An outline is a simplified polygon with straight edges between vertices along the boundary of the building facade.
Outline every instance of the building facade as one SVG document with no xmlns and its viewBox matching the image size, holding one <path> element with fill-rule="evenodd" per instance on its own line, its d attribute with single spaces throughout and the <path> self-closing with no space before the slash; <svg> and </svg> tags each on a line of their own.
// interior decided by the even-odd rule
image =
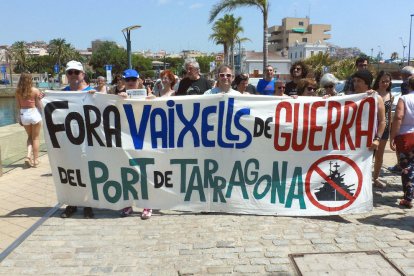
<svg viewBox="0 0 414 276">
<path fill-rule="evenodd" d="M 268 29 L 270 36 L 268 40 L 269 44 L 269 51 L 280 51 L 288 48 L 296 43 L 317 43 L 318 41 L 323 42 L 331 38 L 331 35 L 326 33 L 331 30 L 331 25 L 327 24 L 310 24 L 310 18 L 294 18 L 288 17 L 281 20 L 283 21 L 281 26 L 276 25 L 269 28 Z"/>
<path fill-rule="evenodd" d="M 291 61 L 294 62 L 305 59 L 317 54 L 322 53 L 329 52 L 329 48 L 327 44 L 322 44 L 318 41 L 317 43 L 296 43 L 288 48 L 288 56 Z"/>
</svg>

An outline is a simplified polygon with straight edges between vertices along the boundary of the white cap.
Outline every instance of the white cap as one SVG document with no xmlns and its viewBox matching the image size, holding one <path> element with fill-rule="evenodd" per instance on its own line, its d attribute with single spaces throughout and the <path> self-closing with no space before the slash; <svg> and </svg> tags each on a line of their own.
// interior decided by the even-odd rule
<svg viewBox="0 0 414 276">
<path fill-rule="evenodd" d="M 71 69 L 80 71 L 84 72 L 83 66 L 80 62 L 73 60 L 71 61 L 69 61 L 66 66 L 66 71 L 71 70 Z"/>
</svg>

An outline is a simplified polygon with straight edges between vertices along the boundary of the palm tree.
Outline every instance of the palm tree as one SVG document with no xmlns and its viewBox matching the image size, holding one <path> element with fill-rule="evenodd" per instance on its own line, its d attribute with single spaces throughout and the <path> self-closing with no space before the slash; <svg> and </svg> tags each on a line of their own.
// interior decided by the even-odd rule
<svg viewBox="0 0 414 276">
<path fill-rule="evenodd" d="M 394 52 L 392 53 L 390 58 L 393 60 L 398 59 L 399 56 L 397 52 Z"/>
<path fill-rule="evenodd" d="M 216 44 L 223 44 L 224 50 L 224 61 L 232 66 L 234 65 L 234 46 L 236 42 L 241 41 L 245 41 L 249 39 L 245 38 L 240 38 L 239 33 L 243 32 L 243 28 L 240 25 L 241 17 L 236 18 L 232 15 L 225 15 L 224 17 L 217 20 L 214 24 L 213 28 L 214 34 L 210 35 L 210 39 L 216 41 Z M 229 53 L 229 47 L 230 49 L 230 56 Z"/>
<path fill-rule="evenodd" d="M 24 72 L 27 68 L 27 62 L 28 48 L 25 41 L 18 41 L 14 43 L 13 43 L 11 47 L 11 56 L 14 61 L 15 61 L 16 65 L 15 70 L 19 72 Z"/>
<path fill-rule="evenodd" d="M 213 21 L 217 16 L 220 12 L 231 11 L 238 7 L 246 6 L 259 8 L 261 10 L 263 17 L 263 73 L 267 65 L 268 59 L 268 41 L 267 36 L 268 30 L 268 26 L 267 22 L 269 6 L 270 5 L 268 0 L 221 0 L 218 4 L 214 5 L 210 12 L 209 23 L 213 22 Z"/>
<path fill-rule="evenodd" d="M 49 43 L 48 48 L 49 55 L 53 57 L 53 58 L 56 62 L 58 65 L 60 69 L 62 61 L 67 61 L 68 58 L 71 54 L 72 48 L 70 44 L 65 42 L 67 40 L 60 38 L 56 39 L 52 39 Z"/>
</svg>

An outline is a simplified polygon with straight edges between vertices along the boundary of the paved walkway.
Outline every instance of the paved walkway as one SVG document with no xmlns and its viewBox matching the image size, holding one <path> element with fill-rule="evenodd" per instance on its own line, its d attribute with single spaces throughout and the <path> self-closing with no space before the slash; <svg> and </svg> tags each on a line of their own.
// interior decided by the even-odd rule
<svg viewBox="0 0 414 276">
<path fill-rule="evenodd" d="M 166 211 L 156 212 L 149 221 L 140 220 L 138 212 L 127 218 L 119 218 L 118 213 L 110 210 L 96 210 L 96 220 L 84 220 L 80 211 L 72 219 L 60 219 L 57 212 L 46 220 L 0 263 L 0 275 L 54 275 L 58 274 L 71 275 L 123 274 L 132 275 L 185 275 L 228 274 L 295 275 L 299 271 L 304 275 L 402 275 L 414 275 L 414 209 L 409 210 L 397 206 L 401 195 L 400 178 L 384 170 L 383 179 L 390 184 L 385 190 L 374 189 L 374 209 L 371 213 L 326 217 L 283 217 L 219 214 L 200 214 Z M 41 158 L 41 167 L 34 169 L 25 169 L 18 163 L 15 168 L 0 177 L 0 219 L 1 251 L 56 204 L 56 200 L 47 155 Z M 384 167 L 391 165 L 396 161 L 394 154 L 387 150 Z"/>
</svg>

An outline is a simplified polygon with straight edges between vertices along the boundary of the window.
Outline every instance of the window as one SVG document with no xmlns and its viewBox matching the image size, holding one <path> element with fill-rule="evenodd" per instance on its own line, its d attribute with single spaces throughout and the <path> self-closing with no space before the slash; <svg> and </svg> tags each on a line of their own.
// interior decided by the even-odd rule
<svg viewBox="0 0 414 276">
<path fill-rule="evenodd" d="M 307 42 L 307 38 L 305 37 L 306 38 L 302 38 L 302 42 Z"/>
<path fill-rule="evenodd" d="M 299 22 L 299 26 L 304 26 L 304 22 L 300 21 Z"/>
<path fill-rule="evenodd" d="M 295 60 L 297 57 L 297 52 L 295 52 Z"/>
<path fill-rule="evenodd" d="M 300 58 L 302 58 L 302 52 L 300 52 Z"/>
<path fill-rule="evenodd" d="M 312 57 L 314 55 L 314 51 L 313 51 L 310 52 Z"/>
<path fill-rule="evenodd" d="M 292 60 L 293 54 L 293 53 L 290 53 L 290 57 Z"/>
</svg>

